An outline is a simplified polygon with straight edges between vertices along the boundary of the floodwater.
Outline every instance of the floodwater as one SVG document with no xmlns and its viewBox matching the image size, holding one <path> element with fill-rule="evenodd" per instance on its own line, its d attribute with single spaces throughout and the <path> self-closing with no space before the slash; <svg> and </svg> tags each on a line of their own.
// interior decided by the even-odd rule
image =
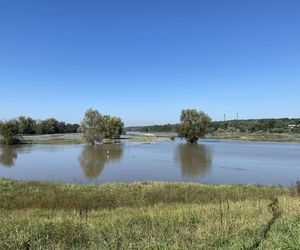
<svg viewBox="0 0 300 250">
<path fill-rule="evenodd" d="M 33 145 L 0 147 L 0 177 L 27 180 L 43 180 L 73 183 L 94 183 L 140 181 L 172 181 L 197 182 L 211 184 L 243 184 L 250 183 L 268 185 L 272 184 L 286 186 L 291 185 L 300 178 L 300 144 L 286 143 L 227 141 L 202 140 L 197 144 L 188 144 L 180 140 L 174 141 L 158 141 L 148 144 L 125 141 L 123 144 L 109 144 L 92 146 L 84 145 Z"/>
</svg>

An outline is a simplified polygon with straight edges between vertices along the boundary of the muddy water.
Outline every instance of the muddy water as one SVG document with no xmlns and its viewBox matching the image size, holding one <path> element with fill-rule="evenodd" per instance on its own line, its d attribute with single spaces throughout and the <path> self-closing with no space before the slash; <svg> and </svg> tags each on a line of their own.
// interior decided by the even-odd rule
<svg viewBox="0 0 300 250">
<path fill-rule="evenodd" d="M 300 176 L 300 144 L 284 143 L 251 142 L 231 141 L 220 141 L 204 140 L 196 144 L 187 144 L 182 140 L 174 141 L 159 141 L 148 144 L 128 142 L 122 144 L 89 146 L 85 145 L 43 145 L 0 147 L 0 177 L 27 180 L 48 180 L 52 181 L 89 183 L 104 182 L 149 181 L 172 181 L 195 182 L 214 184 L 227 184 L 232 183 L 241 184 L 245 183 L 266 184 L 279 184 L 285 186 L 293 184 Z"/>
</svg>

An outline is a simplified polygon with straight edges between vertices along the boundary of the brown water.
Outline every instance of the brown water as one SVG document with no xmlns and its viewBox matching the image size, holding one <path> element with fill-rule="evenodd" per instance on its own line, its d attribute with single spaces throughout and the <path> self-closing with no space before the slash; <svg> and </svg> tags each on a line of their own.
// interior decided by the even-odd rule
<svg viewBox="0 0 300 250">
<path fill-rule="evenodd" d="M 89 146 L 85 145 L 44 145 L 22 146 L 0 147 L 0 177 L 28 180 L 48 180 L 52 181 L 90 183 L 103 182 L 150 181 L 172 181 L 197 182 L 215 184 L 244 183 L 271 184 L 287 186 L 293 184 L 300 176 L 300 144 L 284 143 L 249 142 L 204 140 L 197 144 L 187 144 L 183 141 L 160 141 L 148 144 L 126 142 L 122 144 Z"/>
</svg>

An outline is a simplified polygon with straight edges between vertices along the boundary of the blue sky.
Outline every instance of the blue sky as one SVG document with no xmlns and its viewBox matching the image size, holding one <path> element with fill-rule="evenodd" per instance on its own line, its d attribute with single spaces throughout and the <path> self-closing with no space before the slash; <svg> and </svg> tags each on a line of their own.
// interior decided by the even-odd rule
<svg viewBox="0 0 300 250">
<path fill-rule="evenodd" d="M 179 1 L 175 0 L 121 0 L 117 1 L 85 0 L 26 0 L 2 0 L 0 7 L 0 119 L 8 119 L 24 115 L 41 119 L 52 117 L 69 122 L 78 122 L 82 119 L 84 111 L 90 107 L 98 110 L 102 113 L 120 116 L 127 125 L 160 124 L 178 122 L 181 109 L 194 108 L 207 112 L 215 120 L 222 120 L 225 112 L 228 119 L 234 119 L 237 111 L 241 118 L 300 117 L 300 0 L 234 0 Z"/>
</svg>

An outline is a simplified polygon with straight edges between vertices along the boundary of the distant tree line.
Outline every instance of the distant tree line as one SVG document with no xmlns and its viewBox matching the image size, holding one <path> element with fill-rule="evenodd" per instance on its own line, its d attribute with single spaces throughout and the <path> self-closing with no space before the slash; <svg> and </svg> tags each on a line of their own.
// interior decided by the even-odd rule
<svg viewBox="0 0 300 250">
<path fill-rule="evenodd" d="M 281 133 L 293 132 L 294 133 L 300 133 L 300 128 L 289 128 L 289 125 L 296 125 L 300 124 L 300 119 L 294 119 L 283 118 L 279 119 L 260 119 L 252 120 L 254 119 L 244 120 L 236 120 L 224 121 L 212 122 L 212 132 L 238 132 L 245 133 L 243 132 L 253 133 L 258 132 Z"/>
<path fill-rule="evenodd" d="M 8 121 L 9 122 L 0 122 L 0 126 L 2 126 L 6 125 L 10 127 L 12 129 L 18 134 L 23 135 L 46 134 L 55 134 L 70 133 L 74 133 L 78 132 L 79 124 L 72 124 L 59 121 L 53 118 L 51 118 L 43 120 L 35 120 L 30 117 L 29 117 L 22 116 L 17 119 Z"/>
<path fill-rule="evenodd" d="M 280 133 L 291 132 L 296 133 L 300 133 L 300 118 L 296 119 L 290 119 L 286 118 L 278 119 L 239 120 L 221 121 L 212 122 L 210 117 L 206 113 L 192 109 L 181 110 L 180 123 L 176 124 L 171 124 L 147 126 L 142 126 L 128 127 L 124 130 L 124 125 L 121 118 L 107 115 L 102 115 L 96 110 L 90 109 L 85 112 L 84 118 L 80 124 L 72 124 L 60 122 L 53 118 L 42 120 L 35 120 L 30 117 L 26 117 L 22 116 L 17 119 L 3 122 L 0 121 L 0 144 L 14 144 L 19 143 L 19 135 L 47 134 L 64 133 L 71 133 L 82 132 L 84 141 L 91 144 L 100 143 L 105 139 L 118 139 L 123 132 L 135 131 L 146 132 L 177 132 L 178 136 L 185 139 L 189 142 L 193 143 L 197 142 L 199 138 L 203 138 L 208 133 L 219 133 L 228 132 L 253 133 L 257 132 Z"/>
<path fill-rule="evenodd" d="M 137 126 L 124 128 L 126 132 L 151 132 L 173 132 L 177 133 L 180 138 L 185 138 L 187 142 L 193 143 L 197 142 L 199 138 L 204 138 L 205 134 L 209 132 L 211 128 L 211 118 L 205 113 L 201 111 L 197 111 L 196 109 L 187 109 L 182 111 L 180 117 L 180 123 L 176 124 L 155 125 L 149 126 Z"/>
<path fill-rule="evenodd" d="M 219 132 L 237 132 L 246 133 L 244 132 L 253 133 L 258 132 L 281 133 L 285 133 L 289 132 L 296 133 L 300 133 L 300 128 L 289 128 L 289 125 L 300 125 L 300 118 L 291 119 L 287 118 L 281 118 L 279 119 L 259 119 L 239 120 L 219 121 L 215 121 L 211 123 L 211 128 L 207 131 L 212 133 Z M 124 131 L 131 132 L 129 131 L 150 132 L 176 132 L 178 125 L 176 124 L 167 124 L 163 125 L 141 126 L 126 127 Z"/>
<path fill-rule="evenodd" d="M 125 131 L 132 132 L 149 132 L 147 133 L 156 132 L 176 132 L 176 129 L 177 125 L 173 124 L 166 124 L 164 125 L 157 125 L 141 126 L 137 126 L 127 127 L 126 126 Z"/>
</svg>

